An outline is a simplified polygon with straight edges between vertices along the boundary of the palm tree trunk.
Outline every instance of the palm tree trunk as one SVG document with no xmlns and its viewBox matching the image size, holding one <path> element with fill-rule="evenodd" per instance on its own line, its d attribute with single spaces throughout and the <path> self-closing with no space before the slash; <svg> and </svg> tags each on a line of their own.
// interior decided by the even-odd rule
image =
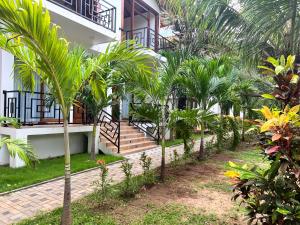
<svg viewBox="0 0 300 225">
<path fill-rule="evenodd" d="M 290 39 L 290 52 L 291 50 L 290 54 L 295 54 L 295 42 L 294 44 L 295 38 L 295 28 L 296 24 L 297 10 L 297 0 L 291 0 L 290 2 L 292 10 L 293 9 L 291 13 L 292 13 L 291 22 Z"/>
<path fill-rule="evenodd" d="M 165 106 L 166 105 L 162 104 L 162 129 L 161 133 L 162 137 L 162 150 L 161 167 L 161 172 L 160 177 L 162 182 L 164 182 L 165 178 Z"/>
<path fill-rule="evenodd" d="M 70 155 L 69 137 L 68 126 L 68 121 L 67 116 L 64 116 L 64 143 L 65 163 L 65 179 L 64 194 L 63 209 L 63 213 L 61 219 L 61 224 L 64 225 L 70 225 L 72 224 L 71 211 L 71 171 L 70 160 L 71 162 Z"/>
<path fill-rule="evenodd" d="M 198 159 L 201 160 L 204 158 L 204 123 L 201 123 L 201 131 L 200 146 Z"/>
<path fill-rule="evenodd" d="M 242 124 L 242 142 L 246 141 L 245 140 L 245 115 L 246 111 L 247 110 L 243 109 L 243 113 Z"/>
<path fill-rule="evenodd" d="M 200 144 L 199 155 L 198 157 L 201 161 L 204 157 L 204 123 L 201 123 L 201 135 Z"/>
<path fill-rule="evenodd" d="M 98 124 L 97 121 L 97 117 L 94 117 L 93 122 L 92 140 L 91 153 L 91 160 L 96 160 L 96 129 Z"/>
</svg>

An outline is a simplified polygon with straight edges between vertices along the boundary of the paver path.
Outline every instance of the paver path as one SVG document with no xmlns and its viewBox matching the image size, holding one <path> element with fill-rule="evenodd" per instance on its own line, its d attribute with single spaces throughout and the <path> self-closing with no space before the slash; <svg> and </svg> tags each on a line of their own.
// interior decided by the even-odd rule
<svg viewBox="0 0 300 225">
<path fill-rule="evenodd" d="M 0 197 L 0 225 L 12 224 L 17 222 L 26 218 L 32 217 L 42 212 L 49 211 L 62 206 L 63 199 L 64 181 L 62 178 L 51 182 L 34 186 L 27 189 L 20 190 Z M 99 178 L 99 169 L 94 169 L 89 171 L 73 175 L 72 176 L 72 201 L 83 197 L 93 192 L 94 189 L 93 182 Z M 108 166 L 109 170 L 110 176 L 114 183 L 118 183 L 124 179 L 123 173 L 120 168 L 121 163 L 116 163 Z M 133 173 L 136 175 L 142 173 L 142 169 L 139 163 L 139 159 L 142 152 L 138 152 L 126 156 L 133 165 Z M 153 159 L 153 167 L 160 167 L 161 152 L 161 148 L 157 146 L 157 148 L 146 150 L 145 153 Z M 174 148 L 180 156 L 183 154 L 183 146 L 181 145 L 166 149 L 166 159 L 167 163 L 170 162 Z M 199 149 L 199 142 L 196 142 L 194 150 Z"/>
</svg>

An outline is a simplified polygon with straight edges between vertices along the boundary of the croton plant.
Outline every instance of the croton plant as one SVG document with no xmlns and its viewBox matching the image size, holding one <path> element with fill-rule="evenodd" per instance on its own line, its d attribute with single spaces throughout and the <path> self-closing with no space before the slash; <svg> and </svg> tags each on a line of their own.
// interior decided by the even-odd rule
<svg viewBox="0 0 300 225">
<path fill-rule="evenodd" d="M 300 92 L 300 83 L 298 71 L 295 67 L 295 56 L 290 56 L 286 59 L 282 56 L 280 59 L 268 58 L 266 65 L 258 67 L 263 69 L 263 73 L 272 76 L 276 85 L 275 90 L 270 94 L 264 94 L 263 97 L 278 101 L 283 109 L 271 108 L 264 106 L 260 111 L 264 119 L 258 121 L 260 131 L 264 136 L 266 141 L 262 142 L 261 146 L 270 163 L 267 167 L 263 168 L 260 166 L 239 165 L 229 161 L 230 170 L 224 174 L 233 179 L 234 185 L 234 193 L 233 200 L 241 199 L 241 203 L 246 207 L 249 224 L 263 224 L 267 225 L 272 224 L 300 224 L 300 149 L 299 140 L 300 134 L 299 130 L 300 126 L 300 118 L 299 114 L 300 108 L 299 102 Z"/>
</svg>

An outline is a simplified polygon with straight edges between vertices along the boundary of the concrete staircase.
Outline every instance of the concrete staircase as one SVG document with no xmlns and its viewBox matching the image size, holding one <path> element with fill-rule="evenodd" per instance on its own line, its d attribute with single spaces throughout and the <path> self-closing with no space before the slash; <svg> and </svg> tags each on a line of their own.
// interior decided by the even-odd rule
<svg viewBox="0 0 300 225">
<path fill-rule="evenodd" d="M 136 128 L 128 125 L 128 121 L 121 121 L 120 124 L 120 154 L 123 155 L 146 150 L 154 148 L 158 146 L 156 142 L 152 139 L 148 137 L 144 134 L 145 133 L 140 131 Z M 111 153 L 117 153 L 117 147 L 108 140 L 100 136 L 100 140 L 101 144 L 105 146 L 107 152 L 111 151 Z"/>
</svg>

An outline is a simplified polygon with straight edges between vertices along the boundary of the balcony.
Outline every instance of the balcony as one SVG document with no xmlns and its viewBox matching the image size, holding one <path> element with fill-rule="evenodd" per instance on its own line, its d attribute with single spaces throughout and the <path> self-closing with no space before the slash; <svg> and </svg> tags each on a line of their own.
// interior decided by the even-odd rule
<svg viewBox="0 0 300 225">
<path fill-rule="evenodd" d="M 163 50 L 174 49 L 176 45 L 171 41 L 157 33 L 153 29 L 145 27 L 146 28 L 141 28 L 133 30 L 130 30 L 126 31 L 126 40 L 130 40 L 131 39 L 135 40 L 136 44 L 145 47 L 149 48 L 157 52 L 161 50 Z"/>
<path fill-rule="evenodd" d="M 113 32 L 116 32 L 116 7 L 115 7 L 109 3 L 103 0 L 48 0 L 48 1 L 60 6 L 76 14 L 109 30 Z"/>
<path fill-rule="evenodd" d="M 57 102 L 53 99 L 51 94 L 47 93 L 12 90 L 13 91 L 3 91 L 4 99 L 4 117 L 14 118 L 18 119 L 21 125 L 25 126 L 40 125 L 59 124 L 63 124 L 63 118 L 61 110 Z M 89 124 L 91 121 L 84 109 L 82 107 L 74 106 L 71 111 L 69 115 L 69 124 Z"/>
</svg>

